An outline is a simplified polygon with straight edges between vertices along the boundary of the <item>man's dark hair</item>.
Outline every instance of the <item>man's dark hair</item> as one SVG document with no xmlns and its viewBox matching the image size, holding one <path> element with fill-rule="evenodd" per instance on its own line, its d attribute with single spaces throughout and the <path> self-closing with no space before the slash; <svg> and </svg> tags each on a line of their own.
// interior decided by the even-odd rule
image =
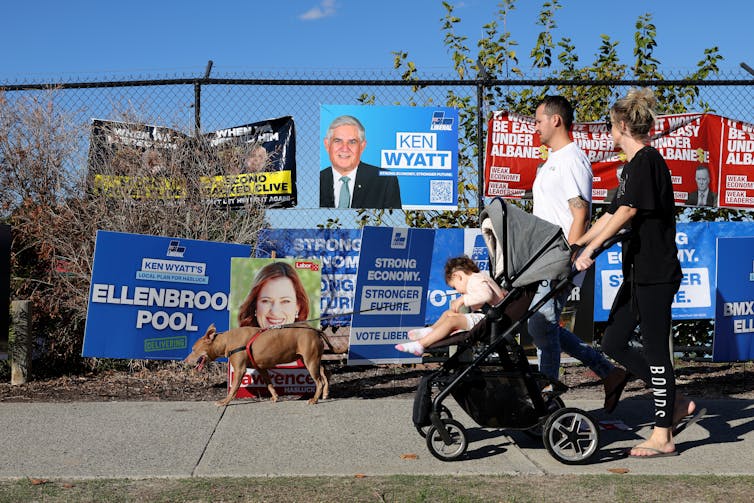
<svg viewBox="0 0 754 503">
<path fill-rule="evenodd" d="M 562 119 L 566 130 L 570 130 L 574 119 L 574 111 L 572 106 L 568 100 L 564 97 L 559 95 L 546 95 L 543 99 L 540 104 L 544 105 L 544 113 L 551 116 L 554 115 L 559 115 Z"/>
</svg>

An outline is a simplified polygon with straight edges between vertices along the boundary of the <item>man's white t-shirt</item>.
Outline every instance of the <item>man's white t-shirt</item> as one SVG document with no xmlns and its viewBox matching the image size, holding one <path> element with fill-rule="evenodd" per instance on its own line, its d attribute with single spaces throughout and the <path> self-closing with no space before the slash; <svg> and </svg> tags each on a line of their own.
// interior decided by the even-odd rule
<svg viewBox="0 0 754 503">
<path fill-rule="evenodd" d="M 533 186 L 533 214 L 549 222 L 561 226 L 567 239 L 573 221 L 573 217 L 568 201 L 573 198 L 580 197 L 590 204 L 591 213 L 592 175 L 591 164 L 585 154 L 576 143 L 572 142 L 556 151 L 550 151 L 547 160 L 538 171 Z"/>
</svg>

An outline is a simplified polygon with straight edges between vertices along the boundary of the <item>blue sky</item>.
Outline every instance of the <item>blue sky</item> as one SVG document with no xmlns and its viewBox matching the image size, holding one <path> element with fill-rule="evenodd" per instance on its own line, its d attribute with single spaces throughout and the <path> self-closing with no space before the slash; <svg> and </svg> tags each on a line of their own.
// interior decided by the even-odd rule
<svg viewBox="0 0 754 503">
<path fill-rule="evenodd" d="M 254 76 L 255 72 L 295 71 L 298 77 L 315 70 L 389 70 L 392 65 L 391 51 L 406 51 L 421 70 L 451 76 L 452 64 L 443 44 L 440 18 L 446 13 L 440 0 L 257 0 L 214 2 L 188 0 L 114 1 L 98 0 L 4 2 L 0 43 L 4 49 L 0 58 L 0 83 L 63 81 L 116 77 L 164 77 L 202 74 L 208 60 L 214 60 L 213 76 Z M 750 27 L 754 6 L 749 0 L 681 0 L 610 2 L 591 0 L 561 0 L 562 7 L 556 15 L 556 40 L 570 36 L 583 63 L 591 61 L 603 33 L 620 42 L 621 62 L 631 64 L 635 20 L 642 14 L 651 13 L 658 32 L 656 56 L 665 70 L 692 70 L 706 48 L 717 45 L 725 59 L 721 65 L 729 78 L 751 78 L 738 66 L 742 60 L 754 67 L 754 31 Z M 534 24 L 543 0 L 518 0 L 506 27 L 519 44 L 522 68 L 529 71 L 528 56 L 540 27 Z M 482 33 L 482 25 L 493 18 L 499 0 L 448 0 L 456 6 L 455 14 L 462 19 L 459 31 L 469 38 L 468 45 L 474 48 Z"/>
</svg>

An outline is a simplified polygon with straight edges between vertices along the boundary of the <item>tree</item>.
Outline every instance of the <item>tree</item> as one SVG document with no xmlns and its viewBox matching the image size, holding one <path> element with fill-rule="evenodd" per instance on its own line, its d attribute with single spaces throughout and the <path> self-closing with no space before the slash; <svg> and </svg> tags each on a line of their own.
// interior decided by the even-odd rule
<svg viewBox="0 0 754 503">
<path fill-rule="evenodd" d="M 469 49 L 466 38 L 457 33 L 456 28 L 461 19 L 454 14 L 455 7 L 448 1 L 441 2 L 446 12 L 441 22 L 445 43 L 457 75 L 461 79 L 474 78 L 483 79 L 484 89 L 482 106 L 485 118 L 489 119 L 492 110 L 504 110 L 533 115 L 537 105 L 546 94 L 562 94 L 575 104 L 579 121 L 593 121 L 602 119 L 610 104 L 622 94 L 614 82 L 621 80 L 665 80 L 655 56 L 657 30 L 650 14 L 640 15 L 635 24 L 633 62 L 630 66 L 620 61 L 616 49 L 620 43 L 603 34 L 598 52 L 591 63 L 580 65 L 575 46 L 568 37 L 555 41 L 553 34 L 557 27 L 556 12 L 562 8 L 560 0 L 544 0 L 535 24 L 541 28 L 530 56 L 531 71 L 546 83 L 540 87 L 514 90 L 504 84 L 512 78 L 525 76 L 516 49 L 517 43 L 506 29 L 508 16 L 515 8 L 515 0 L 502 0 L 498 5 L 495 19 L 483 26 L 484 36 L 478 41 L 476 55 Z M 469 203 L 482 188 L 477 185 L 477 171 L 483 166 L 476 166 L 478 129 L 471 119 L 477 115 L 477 103 L 449 91 L 445 105 L 458 107 L 460 116 L 466 119 L 459 130 L 459 181 L 464 197 L 459 197 L 459 211 L 420 215 L 415 212 L 405 212 L 408 225 L 422 227 L 461 227 L 478 225 L 470 217 L 476 214 Z M 681 79 L 691 82 L 685 85 L 657 85 L 658 112 L 668 114 L 691 111 L 706 112 L 713 111 L 713 106 L 700 98 L 699 86 L 692 84 L 720 73 L 718 64 L 723 58 L 716 46 L 705 49 L 695 71 Z M 749 217 L 746 212 L 727 209 L 681 209 L 677 210 L 690 220 L 741 220 Z M 681 328 L 677 342 L 683 345 L 696 345 L 710 339 L 709 323 L 703 326 L 695 324 Z M 405 52 L 396 53 L 394 61 L 404 80 L 416 79 L 418 68 Z M 573 84 L 550 84 L 546 82 L 571 80 Z M 604 208 L 598 208 L 592 218 L 598 218 Z M 597 86 L 593 82 L 607 82 Z M 700 333 L 708 335 L 706 340 Z"/>
<path fill-rule="evenodd" d="M 0 93 L 0 202 L 3 221 L 12 225 L 12 298 L 33 300 L 34 332 L 45 335 L 46 346 L 40 349 L 46 364 L 38 368 L 69 367 L 78 363 L 82 345 L 96 233 L 98 229 L 134 233 L 173 236 L 181 238 L 254 243 L 259 230 L 265 224 L 263 208 L 253 202 L 238 210 L 214 206 L 198 185 L 199 175 L 216 173 L 215 160 L 208 145 L 198 142 L 183 146 L 178 162 L 191 167 L 193 175 L 178 181 L 185 189 L 185 198 L 152 197 L 134 197 L 131 187 L 113 186 L 107 195 L 94 195 L 87 174 L 86 148 L 90 132 L 56 104 L 56 90 L 41 94 L 24 94 L 14 99 Z M 111 162 L 93 166 L 99 174 L 112 175 L 116 170 Z M 129 111 L 123 111 L 123 116 L 141 123 L 156 123 Z M 165 180 L 150 180 L 155 186 Z"/>
<path fill-rule="evenodd" d="M 659 61 L 653 56 L 656 45 L 656 28 L 651 22 L 651 14 L 638 17 L 634 39 L 634 63 L 630 66 L 620 62 L 616 49 L 620 42 L 612 41 L 608 35 L 601 35 L 601 44 L 593 62 L 581 66 L 574 46 L 569 37 L 555 41 L 553 34 L 557 27 L 556 12 L 563 8 L 559 0 L 545 0 L 534 24 L 542 26 L 530 55 L 530 67 L 545 84 L 537 88 L 511 89 L 508 84 L 511 78 L 525 76 L 515 49 L 518 44 L 506 28 L 509 13 L 515 9 L 516 0 L 503 0 L 499 4 L 493 21 L 482 26 L 484 35 L 477 43 L 476 54 L 468 47 L 467 38 L 457 33 L 457 26 L 462 20 L 454 14 L 455 7 L 448 1 L 441 2 L 446 12 L 440 20 L 446 46 L 456 74 L 461 79 L 477 78 L 484 80 L 483 107 L 484 115 L 488 120 L 492 110 L 504 110 L 531 115 L 545 94 L 562 94 L 575 103 L 580 121 L 601 120 L 610 104 L 619 96 L 619 87 L 611 83 L 594 86 L 593 82 L 611 82 L 628 79 L 647 80 L 664 80 Z M 477 129 L 476 125 L 477 103 L 468 97 L 460 97 L 452 91 L 447 94 L 445 105 L 458 107 L 461 115 L 459 173 L 463 196 L 459 198 L 458 221 L 451 212 L 431 214 L 423 218 L 407 211 L 407 223 L 412 225 L 443 226 L 460 226 L 468 224 L 463 216 L 473 213 L 468 203 L 476 202 L 477 184 Z M 698 86 L 691 84 L 676 86 L 659 86 L 657 92 L 660 113 L 678 113 L 688 111 L 710 111 L 712 107 L 700 98 Z M 684 78 L 691 81 L 703 80 L 719 72 L 718 63 L 722 58 L 716 46 L 706 49 L 694 72 Z M 394 53 L 394 65 L 404 80 L 417 80 L 418 68 L 405 52 Z M 573 80 L 574 84 L 547 84 L 556 81 Z"/>
</svg>

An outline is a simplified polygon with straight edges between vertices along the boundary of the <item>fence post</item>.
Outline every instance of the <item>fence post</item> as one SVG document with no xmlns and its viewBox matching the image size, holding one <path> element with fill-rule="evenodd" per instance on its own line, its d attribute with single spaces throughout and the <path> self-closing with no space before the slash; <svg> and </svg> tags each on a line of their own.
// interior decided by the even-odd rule
<svg viewBox="0 0 754 503">
<path fill-rule="evenodd" d="M 30 374 L 32 357 L 31 313 L 30 308 L 31 302 L 28 300 L 11 301 L 12 328 L 9 343 L 9 354 L 11 366 L 11 385 L 17 385 L 26 383 Z"/>
<path fill-rule="evenodd" d="M 195 100 L 194 104 L 195 114 L 195 136 L 198 137 L 201 132 L 201 87 L 202 81 L 207 81 L 209 78 L 213 64 L 213 60 L 209 60 L 205 69 L 205 74 L 201 80 L 198 79 L 194 81 L 194 86 Z"/>
<path fill-rule="evenodd" d="M 476 85 L 477 93 L 477 143 L 478 153 L 477 157 L 478 167 L 478 210 L 480 215 L 484 208 L 484 168 L 485 156 L 484 119 L 484 90 L 486 86 L 486 82 L 489 78 L 483 65 L 478 61 L 478 66 L 480 70 Z"/>
</svg>

